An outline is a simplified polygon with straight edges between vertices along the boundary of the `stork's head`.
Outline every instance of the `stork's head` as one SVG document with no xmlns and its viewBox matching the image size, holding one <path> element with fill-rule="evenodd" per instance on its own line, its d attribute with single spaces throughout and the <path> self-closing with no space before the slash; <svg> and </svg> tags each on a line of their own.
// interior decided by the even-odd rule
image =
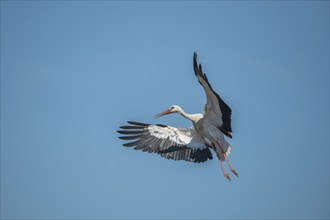
<svg viewBox="0 0 330 220">
<path fill-rule="evenodd" d="M 153 117 L 157 118 L 168 114 L 176 113 L 180 113 L 182 112 L 182 108 L 180 106 L 174 105 L 169 108 L 158 114 Z"/>
</svg>

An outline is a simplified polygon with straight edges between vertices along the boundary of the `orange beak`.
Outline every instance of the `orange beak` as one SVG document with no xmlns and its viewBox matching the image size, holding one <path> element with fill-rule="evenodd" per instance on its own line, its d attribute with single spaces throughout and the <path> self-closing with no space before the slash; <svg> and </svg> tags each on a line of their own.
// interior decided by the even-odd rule
<svg viewBox="0 0 330 220">
<path fill-rule="evenodd" d="M 157 118 L 165 115 L 170 114 L 172 113 L 170 109 L 166 109 L 166 110 L 154 116 L 154 118 Z"/>
</svg>

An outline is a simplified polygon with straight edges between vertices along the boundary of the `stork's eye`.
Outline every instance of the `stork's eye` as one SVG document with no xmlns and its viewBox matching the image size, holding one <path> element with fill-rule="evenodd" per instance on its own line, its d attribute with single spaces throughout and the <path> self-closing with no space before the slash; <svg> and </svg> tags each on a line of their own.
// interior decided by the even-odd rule
<svg viewBox="0 0 330 220">
<path fill-rule="evenodd" d="M 173 107 L 169 108 L 172 110 L 175 108 Z"/>
</svg>

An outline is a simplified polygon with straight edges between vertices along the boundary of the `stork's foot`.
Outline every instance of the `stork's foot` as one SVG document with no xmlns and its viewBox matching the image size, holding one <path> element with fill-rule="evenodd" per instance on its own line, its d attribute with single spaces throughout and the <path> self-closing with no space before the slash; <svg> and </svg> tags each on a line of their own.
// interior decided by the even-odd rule
<svg viewBox="0 0 330 220">
<path fill-rule="evenodd" d="M 225 178 L 229 181 L 231 182 L 231 178 L 230 178 L 229 174 L 225 173 L 224 174 Z"/>
<path fill-rule="evenodd" d="M 235 175 L 237 176 L 235 177 L 238 177 L 238 173 L 233 169 L 231 169 L 231 172 Z"/>
</svg>

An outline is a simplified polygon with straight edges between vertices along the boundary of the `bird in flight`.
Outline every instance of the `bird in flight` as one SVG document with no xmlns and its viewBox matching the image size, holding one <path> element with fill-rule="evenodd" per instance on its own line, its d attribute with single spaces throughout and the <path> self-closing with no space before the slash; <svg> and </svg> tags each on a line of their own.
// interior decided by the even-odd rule
<svg viewBox="0 0 330 220">
<path fill-rule="evenodd" d="M 231 166 L 227 158 L 231 150 L 230 144 L 226 141 L 224 135 L 232 139 L 231 116 L 232 110 L 213 89 L 205 73 L 203 73 L 201 64 L 197 64 L 197 53 L 194 51 L 193 60 L 193 66 L 195 75 L 205 92 L 207 101 L 205 105 L 203 114 L 188 114 L 179 105 L 174 105 L 155 116 L 157 118 L 168 114 L 177 113 L 181 115 L 192 122 L 192 126 L 188 128 L 178 128 L 160 124 L 150 124 L 128 121 L 129 125 L 121 126 L 121 130 L 116 132 L 125 135 L 118 138 L 131 141 L 122 145 L 126 147 L 133 147 L 137 150 L 141 150 L 145 152 L 156 153 L 165 158 L 175 160 L 183 160 L 198 163 L 213 159 L 212 158 L 211 148 L 216 154 L 223 174 L 230 182 L 231 178 L 225 170 L 223 163 L 225 161 L 232 173 L 238 177 L 237 173 Z"/>
</svg>

